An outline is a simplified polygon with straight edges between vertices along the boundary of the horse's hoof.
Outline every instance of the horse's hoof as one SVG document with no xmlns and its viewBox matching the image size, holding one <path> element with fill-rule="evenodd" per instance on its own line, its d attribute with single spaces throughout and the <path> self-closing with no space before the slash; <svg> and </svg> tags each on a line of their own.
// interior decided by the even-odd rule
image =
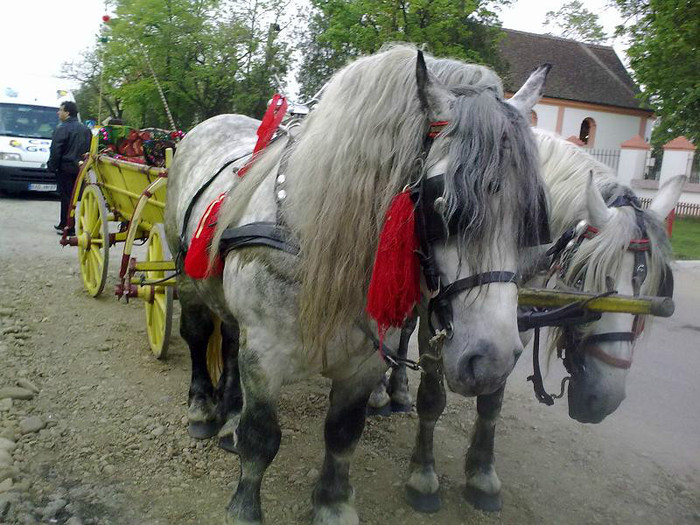
<svg viewBox="0 0 700 525">
<path fill-rule="evenodd" d="M 380 407 L 375 407 L 367 404 L 367 416 L 374 417 L 387 417 L 391 416 L 392 412 L 392 408 L 390 402 Z"/>
<path fill-rule="evenodd" d="M 406 485 L 405 490 L 405 498 L 407 503 L 415 510 L 422 513 L 435 513 L 439 511 L 441 507 L 441 502 L 439 492 L 431 493 L 427 494 L 420 492 L 412 487 Z"/>
<path fill-rule="evenodd" d="M 410 413 L 414 410 L 412 404 L 408 403 L 409 404 L 399 402 L 391 401 L 391 408 L 392 412 L 397 413 Z"/>
<path fill-rule="evenodd" d="M 195 439 L 209 439 L 218 433 L 220 426 L 215 419 L 210 421 L 190 421 L 188 425 L 188 434 Z"/>
<path fill-rule="evenodd" d="M 228 452 L 238 455 L 239 453 L 233 438 L 233 435 L 229 434 L 219 438 L 218 442 L 218 446 L 222 449 Z"/>
<path fill-rule="evenodd" d="M 351 504 L 347 503 L 337 503 L 330 506 L 321 506 L 313 508 L 313 514 L 312 525 L 359 525 L 359 518 L 355 510 Z"/>
<path fill-rule="evenodd" d="M 501 510 L 503 506 L 503 500 L 500 492 L 493 494 L 487 493 L 477 488 L 470 486 L 465 486 L 464 491 L 465 499 L 476 509 L 488 512 L 496 512 Z"/>
</svg>

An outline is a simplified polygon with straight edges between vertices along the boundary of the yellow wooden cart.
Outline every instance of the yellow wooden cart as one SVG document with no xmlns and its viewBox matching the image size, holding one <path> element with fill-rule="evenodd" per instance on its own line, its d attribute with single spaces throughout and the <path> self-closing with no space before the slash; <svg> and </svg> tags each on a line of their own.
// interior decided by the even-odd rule
<svg viewBox="0 0 700 525">
<path fill-rule="evenodd" d="M 118 159 L 99 151 L 99 139 L 95 136 L 74 187 L 67 231 L 74 226 L 75 236 L 62 236 L 61 245 L 77 246 L 82 279 L 85 289 L 91 296 L 96 297 L 104 290 L 108 273 L 110 248 L 119 242 L 124 244 L 119 274 L 120 281 L 115 291 L 118 296 L 127 299 L 137 297 L 144 300 L 146 317 L 146 329 L 151 350 L 158 359 L 166 357 L 172 325 L 173 301 L 175 297 L 175 263 L 167 245 L 163 226 L 166 194 L 167 170 L 173 158 L 173 149 L 166 150 L 166 168 L 154 167 Z M 136 243 L 146 243 L 145 260 L 140 261 L 131 256 Z M 109 223 L 119 223 L 117 231 L 110 231 Z"/>
</svg>

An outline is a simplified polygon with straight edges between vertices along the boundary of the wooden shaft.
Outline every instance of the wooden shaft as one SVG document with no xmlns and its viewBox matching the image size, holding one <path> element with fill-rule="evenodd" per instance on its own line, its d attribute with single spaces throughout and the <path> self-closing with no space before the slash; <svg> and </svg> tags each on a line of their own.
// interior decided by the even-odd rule
<svg viewBox="0 0 700 525">
<path fill-rule="evenodd" d="M 651 315 L 661 317 L 669 317 L 673 314 L 675 306 L 673 300 L 668 297 L 653 297 L 614 295 L 593 299 L 597 294 L 581 292 L 566 292 L 547 289 L 521 288 L 518 294 L 518 302 L 520 306 L 551 307 L 559 307 L 576 302 L 590 300 L 585 307 L 592 311 L 626 313 L 641 315 Z"/>
</svg>

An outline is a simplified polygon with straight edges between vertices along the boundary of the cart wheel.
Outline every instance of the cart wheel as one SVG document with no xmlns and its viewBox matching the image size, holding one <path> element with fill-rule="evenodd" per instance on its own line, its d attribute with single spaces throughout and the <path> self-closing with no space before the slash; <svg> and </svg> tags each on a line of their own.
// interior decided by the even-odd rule
<svg viewBox="0 0 700 525">
<path fill-rule="evenodd" d="M 174 290 L 172 286 L 153 286 L 149 297 L 145 300 L 146 326 L 150 347 L 156 358 L 162 359 L 166 357 L 172 326 L 173 304 L 173 294 Z M 168 261 L 172 259 L 169 249 L 165 241 L 164 229 L 162 224 L 158 224 L 150 232 L 147 249 L 147 261 Z M 167 276 L 165 271 L 148 271 L 145 278 L 149 281 L 163 279 Z"/>
<path fill-rule="evenodd" d="M 96 297 L 103 291 L 106 281 L 108 269 L 109 234 L 108 229 L 108 215 L 104 198 L 98 187 L 93 185 L 88 185 L 84 190 L 81 199 L 78 204 L 76 226 L 76 234 L 78 241 L 78 250 L 81 274 L 85 288 L 91 296 Z"/>
<path fill-rule="evenodd" d="M 214 330 L 209 338 L 206 355 L 206 365 L 213 385 L 217 386 L 223 371 L 222 341 L 221 328 L 221 319 L 215 316 L 214 317 Z"/>
</svg>

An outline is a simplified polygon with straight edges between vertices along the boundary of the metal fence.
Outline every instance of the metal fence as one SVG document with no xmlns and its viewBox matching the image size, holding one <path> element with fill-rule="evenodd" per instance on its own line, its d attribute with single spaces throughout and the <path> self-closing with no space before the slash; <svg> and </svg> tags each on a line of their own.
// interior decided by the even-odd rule
<svg viewBox="0 0 700 525">
<path fill-rule="evenodd" d="M 620 150 L 610 150 L 596 149 L 592 149 L 587 152 L 591 155 L 597 160 L 613 169 L 616 173 L 619 165 L 620 154 Z"/>
<path fill-rule="evenodd" d="M 679 202 L 675 208 L 675 217 L 687 217 L 700 218 L 700 204 L 685 203 Z M 648 208 L 651 202 L 651 198 L 639 198 L 640 202 L 643 208 Z"/>
</svg>

